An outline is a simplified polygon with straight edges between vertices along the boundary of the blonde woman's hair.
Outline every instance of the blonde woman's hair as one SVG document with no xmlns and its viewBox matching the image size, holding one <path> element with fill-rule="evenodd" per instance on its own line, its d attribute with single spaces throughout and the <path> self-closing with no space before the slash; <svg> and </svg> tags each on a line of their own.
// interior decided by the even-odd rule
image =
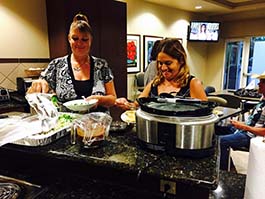
<svg viewBox="0 0 265 199">
<path fill-rule="evenodd" d="M 180 67 L 179 72 L 176 78 L 175 77 L 175 81 L 181 85 L 181 87 L 182 87 L 186 86 L 188 82 L 188 78 L 190 74 L 190 71 L 188 66 L 186 62 L 186 53 L 182 45 L 178 39 L 174 38 L 167 38 L 160 41 L 158 48 L 158 53 L 162 52 L 170 56 L 175 59 L 177 59 L 180 64 Z M 153 82 L 153 85 L 156 86 L 160 84 L 160 83 L 164 81 L 164 77 L 162 74 L 161 70 L 159 70 L 158 63 L 157 64 L 157 74 Z"/>
<path fill-rule="evenodd" d="M 73 21 L 71 24 L 69 32 L 74 29 L 78 29 L 79 31 L 85 33 L 89 33 L 92 37 L 92 29 L 90 25 L 89 24 L 88 18 L 83 14 L 79 13 L 74 16 Z"/>
</svg>

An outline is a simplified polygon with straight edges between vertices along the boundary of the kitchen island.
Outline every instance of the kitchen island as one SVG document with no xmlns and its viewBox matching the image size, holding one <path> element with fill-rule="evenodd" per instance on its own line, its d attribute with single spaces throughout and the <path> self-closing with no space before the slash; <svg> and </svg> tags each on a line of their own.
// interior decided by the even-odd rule
<svg viewBox="0 0 265 199">
<path fill-rule="evenodd" d="M 214 155 L 205 158 L 195 159 L 176 157 L 170 156 L 162 152 L 147 151 L 140 147 L 134 128 L 125 132 L 110 132 L 110 135 L 99 148 L 91 149 L 84 149 L 78 144 L 71 146 L 68 135 L 46 146 L 38 147 L 19 146 L 12 144 L 3 145 L 0 149 L 0 155 L 2 175 L 11 175 L 12 178 L 15 173 L 28 177 L 22 179 L 41 185 L 45 189 L 39 198 L 143 198 L 147 198 L 147 196 L 154 198 L 209 198 L 217 187 L 219 182 L 219 173 L 218 152 L 217 147 Z"/>
</svg>

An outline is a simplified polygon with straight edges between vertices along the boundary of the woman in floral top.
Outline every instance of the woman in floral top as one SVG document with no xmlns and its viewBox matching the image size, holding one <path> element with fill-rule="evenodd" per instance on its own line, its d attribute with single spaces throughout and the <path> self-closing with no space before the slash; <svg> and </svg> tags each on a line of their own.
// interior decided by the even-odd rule
<svg viewBox="0 0 265 199">
<path fill-rule="evenodd" d="M 92 41 L 92 30 L 85 15 L 77 14 L 74 18 L 70 28 L 68 38 L 72 53 L 63 57 L 58 58 L 51 61 L 45 71 L 40 76 L 39 80 L 34 81 L 28 91 L 28 93 L 40 92 L 47 93 L 55 93 L 60 101 L 63 102 L 84 97 L 88 99 L 98 99 L 98 106 L 104 107 L 106 108 L 114 105 L 116 98 L 116 93 L 113 80 L 113 75 L 106 61 L 106 60 L 89 55 Z"/>
</svg>

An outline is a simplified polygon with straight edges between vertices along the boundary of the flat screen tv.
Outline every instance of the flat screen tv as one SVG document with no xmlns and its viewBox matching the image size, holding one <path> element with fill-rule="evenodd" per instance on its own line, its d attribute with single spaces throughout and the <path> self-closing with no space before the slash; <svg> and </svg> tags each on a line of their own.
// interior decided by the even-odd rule
<svg viewBox="0 0 265 199">
<path fill-rule="evenodd" d="M 188 30 L 188 41 L 193 41 L 212 42 L 216 42 L 219 40 L 220 28 L 220 22 L 201 21 L 191 21 Z"/>
</svg>

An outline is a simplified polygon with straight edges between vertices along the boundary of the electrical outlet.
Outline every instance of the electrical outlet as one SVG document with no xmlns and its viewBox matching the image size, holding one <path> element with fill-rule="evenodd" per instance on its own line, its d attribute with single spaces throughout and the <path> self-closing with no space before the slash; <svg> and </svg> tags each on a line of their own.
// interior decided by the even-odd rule
<svg viewBox="0 0 265 199">
<path fill-rule="evenodd" d="M 163 192 L 171 194 L 176 195 L 176 182 L 165 180 L 160 180 L 160 191 Z"/>
</svg>

